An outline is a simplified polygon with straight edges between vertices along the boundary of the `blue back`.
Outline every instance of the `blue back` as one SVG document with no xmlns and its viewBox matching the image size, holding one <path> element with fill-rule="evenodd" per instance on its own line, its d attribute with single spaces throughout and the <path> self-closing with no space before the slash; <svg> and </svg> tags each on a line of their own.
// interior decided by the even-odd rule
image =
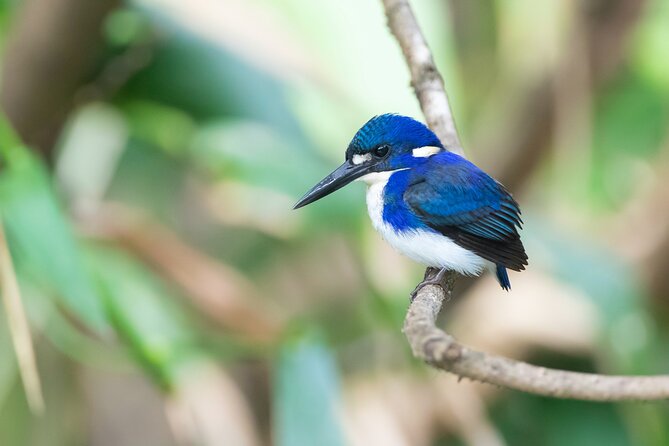
<svg viewBox="0 0 669 446">
<path fill-rule="evenodd" d="M 392 175 L 384 191 L 384 220 L 398 230 L 431 228 L 440 232 L 437 228 L 452 227 L 489 239 L 500 240 L 517 233 L 516 227 L 520 227 L 519 209 L 511 197 L 502 186 L 472 163 L 452 152 L 443 152 L 427 158 L 417 158 L 412 168 L 396 172 Z"/>
<path fill-rule="evenodd" d="M 527 264 L 527 257 L 518 232 L 522 222 L 518 205 L 508 192 L 496 181 L 469 161 L 451 152 L 442 152 L 426 158 L 417 158 L 411 168 L 393 173 L 384 189 L 384 206 L 383 219 L 397 231 L 428 230 L 447 236 L 457 244 L 496 264 L 519 271 Z M 505 278 L 497 272 L 501 280 Z"/>
</svg>

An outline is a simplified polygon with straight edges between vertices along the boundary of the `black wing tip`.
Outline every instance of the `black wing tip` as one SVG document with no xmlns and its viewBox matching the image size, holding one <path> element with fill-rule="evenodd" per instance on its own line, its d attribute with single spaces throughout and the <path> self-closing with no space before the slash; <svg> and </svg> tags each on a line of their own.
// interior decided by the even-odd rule
<svg viewBox="0 0 669 446">
<path fill-rule="evenodd" d="M 496 264 L 496 275 L 499 283 L 502 288 L 507 292 L 511 290 L 511 285 L 508 274 L 505 267 L 500 264 Z"/>
<path fill-rule="evenodd" d="M 528 264 L 528 258 L 521 240 L 519 236 L 504 240 L 492 240 L 468 233 L 451 227 L 445 235 L 449 236 L 458 245 L 473 252 L 481 257 L 494 263 L 517 272 L 523 271 Z"/>
</svg>

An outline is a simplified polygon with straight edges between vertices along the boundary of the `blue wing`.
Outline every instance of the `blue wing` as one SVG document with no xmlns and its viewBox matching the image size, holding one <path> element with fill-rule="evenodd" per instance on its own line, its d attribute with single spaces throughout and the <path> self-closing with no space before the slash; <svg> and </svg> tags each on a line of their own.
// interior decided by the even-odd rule
<svg viewBox="0 0 669 446">
<path fill-rule="evenodd" d="M 454 154 L 446 152 L 437 156 L 431 157 L 430 161 L 414 171 L 409 186 L 404 194 L 404 200 L 419 218 L 430 227 L 451 238 L 459 245 L 474 252 L 483 258 L 517 271 L 522 270 L 527 263 L 527 258 L 518 231 L 522 224 L 519 206 L 504 187 L 470 162 Z"/>
</svg>

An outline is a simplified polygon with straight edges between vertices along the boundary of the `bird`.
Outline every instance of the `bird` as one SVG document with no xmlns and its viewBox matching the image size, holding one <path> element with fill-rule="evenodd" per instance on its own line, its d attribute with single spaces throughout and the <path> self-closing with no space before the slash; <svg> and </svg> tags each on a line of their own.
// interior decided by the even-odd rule
<svg viewBox="0 0 669 446">
<path fill-rule="evenodd" d="M 395 250 L 415 261 L 440 270 L 437 275 L 420 283 L 412 294 L 412 299 L 420 288 L 428 284 L 439 284 L 447 271 L 451 270 L 467 276 L 476 276 L 487 270 L 493 271 L 502 289 L 509 291 L 511 286 L 507 270 L 522 271 L 528 264 L 528 258 L 519 234 L 522 227 L 521 211 L 518 204 L 504 186 L 467 159 L 446 149 L 434 132 L 424 124 L 412 118 L 398 114 L 381 114 L 373 117 L 357 131 L 346 150 L 344 163 L 309 190 L 293 207 L 297 209 L 321 199 L 354 181 L 361 181 L 367 184 L 366 198 L 368 213 L 374 228 Z"/>
</svg>

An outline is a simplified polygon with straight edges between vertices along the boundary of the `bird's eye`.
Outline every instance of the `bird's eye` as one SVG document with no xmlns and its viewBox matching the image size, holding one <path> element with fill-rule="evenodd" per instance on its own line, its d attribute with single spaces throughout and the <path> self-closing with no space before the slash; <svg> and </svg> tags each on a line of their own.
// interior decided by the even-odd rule
<svg viewBox="0 0 669 446">
<path fill-rule="evenodd" d="M 389 146 L 387 145 L 383 145 L 376 148 L 372 150 L 373 155 L 378 158 L 382 158 L 386 156 L 387 155 L 389 150 Z"/>
</svg>

